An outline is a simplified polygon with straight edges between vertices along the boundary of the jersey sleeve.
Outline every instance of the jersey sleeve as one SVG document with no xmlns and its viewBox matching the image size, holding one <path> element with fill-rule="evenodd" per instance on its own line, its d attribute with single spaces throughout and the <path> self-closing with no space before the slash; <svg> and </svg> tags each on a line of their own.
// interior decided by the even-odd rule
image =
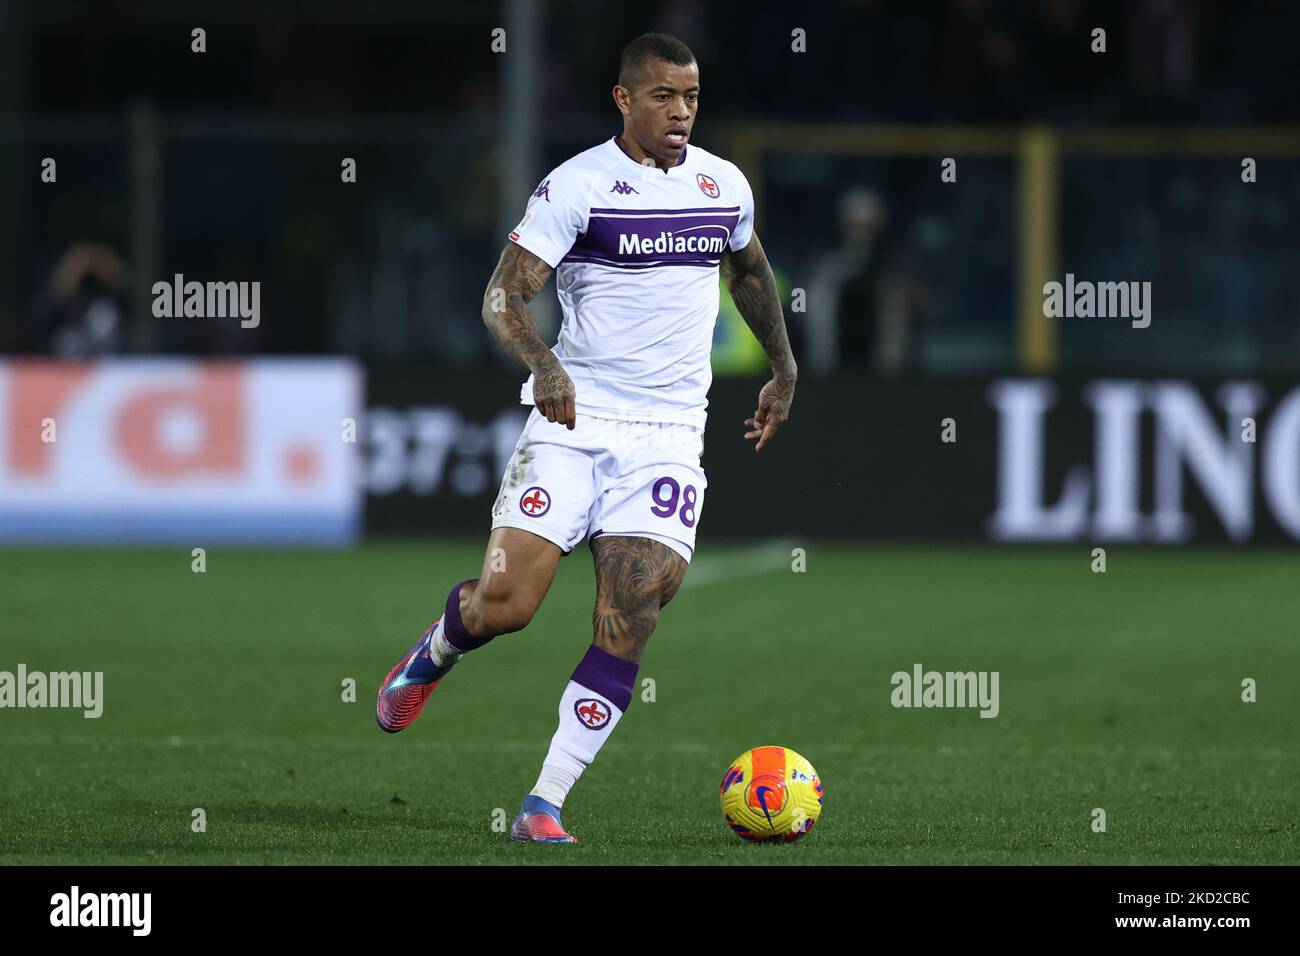
<svg viewBox="0 0 1300 956">
<path fill-rule="evenodd" d="M 586 197 L 586 191 L 580 178 L 568 174 L 561 168 L 553 171 L 542 181 L 529 199 L 524 217 L 509 235 L 509 239 L 540 258 L 553 268 L 557 266 L 587 227 L 590 205 Z"/>
<path fill-rule="evenodd" d="M 740 217 L 729 241 L 729 250 L 737 252 L 742 250 L 748 245 L 752 238 L 754 230 L 754 200 L 752 190 L 747 180 L 741 171 L 733 165 L 736 175 L 736 180 L 741 190 Z"/>
</svg>

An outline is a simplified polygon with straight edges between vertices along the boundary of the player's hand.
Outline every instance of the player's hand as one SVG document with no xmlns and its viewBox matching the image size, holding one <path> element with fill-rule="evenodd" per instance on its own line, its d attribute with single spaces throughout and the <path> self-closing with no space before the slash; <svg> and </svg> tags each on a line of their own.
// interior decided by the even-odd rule
<svg viewBox="0 0 1300 956">
<path fill-rule="evenodd" d="M 535 405 L 548 421 L 564 424 L 570 430 L 574 429 L 576 422 L 575 399 L 575 385 L 558 361 L 552 361 L 534 373 L 534 397 Z"/>
<path fill-rule="evenodd" d="M 752 428 L 744 436 L 746 440 L 758 439 L 755 448 L 756 453 L 763 450 L 781 426 L 788 420 L 795 389 L 796 377 L 786 375 L 774 375 L 773 379 L 764 385 L 760 391 L 757 410 L 751 418 L 745 420 L 744 424 Z"/>
</svg>

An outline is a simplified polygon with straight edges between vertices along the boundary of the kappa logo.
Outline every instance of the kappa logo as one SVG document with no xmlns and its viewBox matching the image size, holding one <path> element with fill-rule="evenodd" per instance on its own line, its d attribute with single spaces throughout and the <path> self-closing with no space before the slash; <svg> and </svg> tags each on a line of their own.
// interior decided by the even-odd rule
<svg viewBox="0 0 1300 956">
<path fill-rule="evenodd" d="M 549 178 L 541 183 L 537 189 L 533 194 L 533 198 L 544 198 L 549 204 Z"/>
<path fill-rule="evenodd" d="M 631 186 L 626 181 L 616 181 L 610 192 L 621 195 L 634 194 L 639 194 L 638 190 Z"/>
<path fill-rule="evenodd" d="M 607 725 L 611 717 L 611 708 L 601 700 L 594 698 L 584 698 L 575 702 L 574 706 L 575 714 L 584 727 L 593 730 L 598 730 Z"/>
<path fill-rule="evenodd" d="M 531 517 L 540 517 L 548 512 L 551 504 L 549 493 L 539 486 L 532 486 L 523 493 L 520 500 L 520 507 L 524 514 Z"/>
<path fill-rule="evenodd" d="M 720 194 L 720 189 L 716 181 L 708 175 L 698 172 L 696 177 L 698 186 L 703 193 L 710 198 L 717 198 Z"/>
</svg>

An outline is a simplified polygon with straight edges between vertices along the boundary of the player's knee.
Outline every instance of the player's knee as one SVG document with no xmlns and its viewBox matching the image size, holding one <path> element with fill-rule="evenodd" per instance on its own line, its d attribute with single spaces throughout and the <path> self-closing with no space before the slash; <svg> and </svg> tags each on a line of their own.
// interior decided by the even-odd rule
<svg viewBox="0 0 1300 956">
<path fill-rule="evenodd" d="M 657 623 L 660 610 L 672 600 L 682 583 L 682 575 L 674 575 L 671 579 L 655 587 L 630 589 L 624 593 L 619 605 L 627 610 L 628 618 L 647 624 L 652 628 Z"/>
<path fill-rule="evenodd" d="M 658 598 L 658 607 L 661 608 L 667 605 L 673 599 L 680 587 L 682 580 L 679 576 L 661 589 Z"/>
<path fill-rule="evenodd" d="M 659 593 L 637 593 L 626 600 L 622 609 L 623 622 L 627 633 L 643 640 L 648 638 L 657 625 L 662 604 Z"/>
</svg>

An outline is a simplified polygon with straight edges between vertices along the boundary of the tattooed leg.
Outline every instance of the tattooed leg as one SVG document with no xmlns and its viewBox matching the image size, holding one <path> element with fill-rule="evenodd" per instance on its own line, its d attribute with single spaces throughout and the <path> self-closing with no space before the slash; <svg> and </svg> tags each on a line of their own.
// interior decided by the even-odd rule
<svg viewBox="0 0 1300 956">
<path fill-rule="evenodd" d="M 611 535 L 596 537 L 592 542 L 596 568 L 597 596 L 593 619 L 594 642 L 597 647 L 623 660 L 639 662 L 647 642 L 657 623 L 660 609 L 670 601 L 680 587 L 687 569 L 687 562 L 671 548 L 657 540 L 641 537 Z"/>
<path fill-rule="evenodd" d="M 641 656 L 662 608 L 672 599 L 683 580 L 688 563 L 668 546 L 649 538 L 612 535 L 593 538 L 598 593 L 594 616 L 594 642 L 574 672 L 562 696 L 559 707 L 559 722 L 536 784 L 525 800 L 516 823 L 517 839 L 531 838 L 524 832 L 527 825 L 552 826 L 557 828 L 550 840 L 571 839 L 559 826 L 560 810 L 571 788 L 596 756 L 631 703 Z"/>
</svg>

